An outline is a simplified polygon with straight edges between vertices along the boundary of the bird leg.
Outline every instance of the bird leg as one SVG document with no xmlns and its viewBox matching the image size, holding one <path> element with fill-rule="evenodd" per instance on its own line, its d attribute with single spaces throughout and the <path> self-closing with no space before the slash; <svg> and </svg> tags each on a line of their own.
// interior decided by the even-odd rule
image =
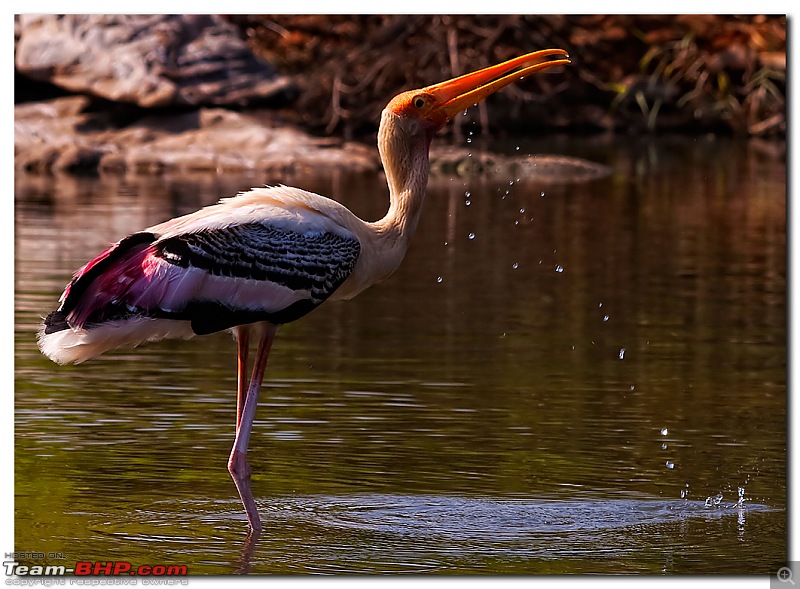
<svg viewBox="0 0 800 589">
<path fill-rule="evenodd" d="M 247 386 L 246 376 L 249 345 L 249 336 L 250 330 L 249 326 L 237 326 L 238 360 L 237 406 L 236 423 L 236 431 L 238 431 L 241 420 L 241 416 L 244 403 Z"/>
<path fill-rule="evenodd" d="M 260 532 L 262 526 L 250 486 L 251 474 L 251 469 L 246 457 L 247 450 L 261 384 L 264 376 L 267 360 L 276 331 L 276 327 L 267 324 L 260 339 L 250 382 L 244 400 L 234 443 L 228 463 L 228 469 L 236 486 L 247 516 L 249 524 L 253 532 Z"/>
</svg>

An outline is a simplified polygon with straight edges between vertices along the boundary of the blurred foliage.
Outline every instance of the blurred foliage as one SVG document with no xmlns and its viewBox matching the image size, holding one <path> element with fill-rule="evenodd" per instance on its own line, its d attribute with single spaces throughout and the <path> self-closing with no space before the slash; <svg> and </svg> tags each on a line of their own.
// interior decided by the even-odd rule
<svg viewBox="0 0 800 589">
<path fill-rule="evenodd" d="M 511 126 L 518 133 L 539 128 L 581 130 L 725 132 L 759 135 L 785 135 L 786 49 L 786 16 L 645 15 L 531 16 L 503 15 L 476 16 L 396 15 L 277 15 L 228 17 L 242 28 L 256 51 L 286 73 L 294 76 L 301 91 L 297 102 L 283 114 L 292 121 L 319 132 L 342 132 L 346 137 L 375 131 L 381 110 L 389 98 L 400 90 L 426 85 L 538 49 L 557 46 L 569 51 L 574 64 L 555 75 L 536 76 L 508 88 L 461 122 L 467 126 L 475 116 L 495 133 Z"/>
</svg>

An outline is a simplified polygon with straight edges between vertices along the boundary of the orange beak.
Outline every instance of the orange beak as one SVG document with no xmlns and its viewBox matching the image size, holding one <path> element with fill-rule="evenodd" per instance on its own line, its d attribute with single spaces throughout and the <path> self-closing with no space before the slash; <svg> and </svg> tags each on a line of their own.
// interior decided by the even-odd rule
<svg viewBox="0 0 800 589">
<path fill-rule="evenodd" d="M 513 82 L 518 81 L 532 74 L 570 63 L 567 52 L 561 49 L 547 49 L 530 53 L 487 68 L 427 87 L 421 91 L 434 97 L 437 123 L 443 125 L 457 114 Z M 542 61 L 554 54 L 565 58 L 546 61 Z M 439 118 L 443 115 L 447 118 L 443 121 Z"/>
</svg>

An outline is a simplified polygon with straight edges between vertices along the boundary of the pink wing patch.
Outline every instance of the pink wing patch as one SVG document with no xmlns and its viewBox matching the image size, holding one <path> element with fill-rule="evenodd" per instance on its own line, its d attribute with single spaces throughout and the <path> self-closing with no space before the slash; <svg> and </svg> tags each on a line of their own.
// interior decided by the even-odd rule
<svg viewBox="0 0 800 589">
<path fill-rule="evenodd" d="M 141 244 L 133 247 L 111 262 L 109 267 L 102 269 L 100 275 L 90 282 L 78 299 L 68 316 L 70 323 L 75 327 L 80 328 L 84 326 L 90 317 L 102 314 L 109 304 L 120 300 L 134 283 L 147 279 L 143 267 L 143 263 L 152 253 L 152 247 L 148 244 Z M 81 279 L 102 262 L 106 262 L 109 258 L 121 244 L 117 244 L 98 256 L 76 273 L 75 277 L 66 289 L 62 298 L 67 300 L 74 285 L 81 284 Z"/>
<path fill-rule="evenodd" d="M 201 268 L 177 266 L 161 258 L 151 240 L 131 244 L 122 242 L 106 250 L 78 271 L 62 296 L 69 323 L 73 328 L 82 328 L 88 323 L 99 323 L 125 311 L 188 319 L 181 315 L 190 303 L 202 301 L 217 302 L 232 310 L 246 310 L 270 312 L 279 311 L 308 296 L 307 292 L 294 290 L 267 280 L 257 280 L 215 275 Z"/>
</svg>

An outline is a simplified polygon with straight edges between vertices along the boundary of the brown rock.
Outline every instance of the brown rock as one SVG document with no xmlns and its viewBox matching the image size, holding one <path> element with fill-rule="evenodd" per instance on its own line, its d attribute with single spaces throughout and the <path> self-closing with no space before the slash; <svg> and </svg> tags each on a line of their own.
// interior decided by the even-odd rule
<svg viewBox="0 0 800 589">
<path fill-rule="evenodd" d="M 453 174 L 464 176 L 480 174 L 484 176 L 501 176 L 515 178 L 521 181 L 533 181 L 549 184 L 567 184 L 588 182 L 609 176 L 613 171 L 607 166 L 580 158 L 566 156 L 542 154 L 513 156 L 473 150 L 451 146 L 431 147 L 431 174 Z"/>
<path fill-rule="evenodd" d="M 289 170 L 333 168 L 357 171 L 378 169 L 377 150 L 358 143 L 342 143 L 334 139 L 314 138 L 294 128 L 280 125 L 268 119 L 261 121 L 251 116 L 218 108 L 208 108 L 176 116 L 163 114 L 148 116 L 122 128 L 112 124 L 108 113 L 86 111 L 90 101 L 87 97 L 68 97 L 15 106 L 15 168 L 39 172 L 67 170 L 92 172 L 98 170 L 180 171 L 197 170 Z"/>
<path fill-rule="evenodd" d="M 264 114 L 261 118 L 219 108 L 206 108 L 181 114 L 153 114 L 121 128 L 116 126 L 108 112 L 92 112 L 90 98 L 77 96 L 15 106 L 15 169 L 44 173 L 62 171 L 85 172 L 105 171 L 162 172 L 242 172 L 247 171 L 296 172 L 330 170 L 344 170 L 356 172 L 379 172 L 378 149 L 373 145 L 313 137 L 293 127 L 279 124 Z M 457 147 L 435 144 L 431 150 L 431 174 L 507 174 L 549 183 L 584 182 L 608 175 L 610 171 L 607 167 L 584 160 L 559 156 L 507 156 Z"/>
<path fill-rule="evenodd" d="M 15 56 L 17 70 L 36 80 L 50 82 L 69 91 L 93 94 L 111 100 L 132 103 L 145 107 L 161 107 L 173 105 L 228 105 L 243 106 L 276 98 L 292 91 L 293 85 L 289 79 L 278 76 L 269 64 L 255 56 L 238 34 L 237 28 L 219 16 L 202 15 L 20 15 L 15 22 L 15 37 L 18 33 Z"/>
</svg>

